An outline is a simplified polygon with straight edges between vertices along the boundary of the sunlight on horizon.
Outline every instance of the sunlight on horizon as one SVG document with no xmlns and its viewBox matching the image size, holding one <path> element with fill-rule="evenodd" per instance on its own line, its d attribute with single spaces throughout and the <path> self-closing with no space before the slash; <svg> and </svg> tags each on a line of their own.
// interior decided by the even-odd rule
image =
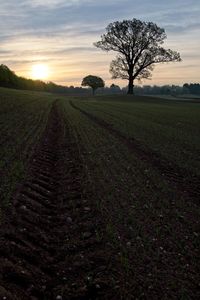
<svg viewBox="0 0 200 300">
<path fill-rule="evenodd" d="M 37 80 L 44 80 L 48 78 L 49 76 L 49 67 L 47 65 L 43 64 L 36 64 L 32 66 L 31 73 L 31 78 Z"/>
</svg>

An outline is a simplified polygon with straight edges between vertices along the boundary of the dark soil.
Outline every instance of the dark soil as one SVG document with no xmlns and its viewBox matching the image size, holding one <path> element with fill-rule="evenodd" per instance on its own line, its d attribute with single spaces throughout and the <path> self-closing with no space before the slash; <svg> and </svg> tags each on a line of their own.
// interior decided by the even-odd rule
<svg viewBox="0 0 200 300">
<path fill-rule="evenodd" d="M 119 278 L 114 267 L 111 271 L 114 257 L 103 238 L 104 230 L 95 208 L 95 204 L 87 197 L 83 187 L 83 171 L 76 144 L 72 140 L 62 119 L 62 114 L 59 108 L 59 104 L 55 101 L 50 114 L 46 130 L 30 164 L 26 180 L 21 185 L 13 197 L 12 208 L 1 228 L 0 235 L 0 299 L 14 300 L 53 299 L 117 299 L 118 289 L 115 285 L 115 277 Z"/>
<path fill-rule="evenodd" d="M 180 168 L 174 161 L 172 162 L 167 160 L 151 150 L 146 147 L 137 141 L 133 138 L 128 138 L 110 124 L 88 112 L 80 108 L 70 101 L 71 106 L 75 109 L 80 111 L 81 113 L 85 115 L 91 120 L 100 126 L 107 130 L 113 135 L 122 141 L 129 149 L 131 151 L 135 153 L 141 161 L 143 161 L 151 165 L 160 172 L 161 177 L 167 181 L 170 185 L 176 189 L 176 193 L 181 193 L 179 194 L 185 196 L 192 201 L 199 205 L 200 193 L 200 178 L 193 174 L 188 173 L 188 171 Z"/>
<path fill-rule="evenodd" d="M 106 222 L 97 207 L 94 193 L 90 189 L 90 184 L 86 182 L 85 169 L 80 157 L 79 149 L 64 120 L 59 102 L 57 100 L 53 105 L 45 132 L 30 163 L 25 181 L 19 186 L 17 191 L 13 196 L 11 208 L 0 230 L 0 300 L 90 300 L 94 299 L 115 300 L 146 299 L 198 299 L 199 293 L 198 266 L 197 261 L 199 240 L 196 228 L 198 222 L 188 218 L 194 215 L 192 209 L 189 217 L 180 216 L 180 220 L 175 219 L 176 208 L 170 207 L 168 217 L 159 215 L 160 221 L 151 219 L 150 213 L 143 208 L 136 213 L 136 222 L 145 230 L 145 234 L 149 239 L 144 247 L 140 236 L 134 237 L 138 229 L 134 227 L 130 234 L 131 246 L 127 245 L 128 249 L 123 249 L 131 252 L 127 256 L 129 260 L 126 273 L 122 264 L 127 265 L 126 261 L 120 263 L 120 247 L 111 245 L 111 241 L 107 240 Z M 70 103 L 73 107 L 79 110 L 119 139 L 142 160 L 156 167 L 168 183 L 173 186 L 178 196 L 187 195 L 188 201 L 193 200 L 196 206 L 199 196 L 198 178 L 193 178 L 186 184 L 184 171 L 143 148 L 137 141 L 128 139 L 110 125 Z M 159 228 L 164 235 L 155 240 L 155 229 Z M 173 236 L 167 232 L 169 223 L 174 227 Z M 128 205 L 124 208 L 124 212 L 130 209 Z M 122 225 L 122 231 L 127 229 Z M 126 246 L 127 239 L 122 244 Z M 128 231 L 123 233 L 125 237 Z M 191 229 L 187 224 L 191 224 Z M 174 240 L 178 240 L 177 245 Z"/>
<path fill-rule="evenodd" d="M 120 241 L 124 252 L 124 264 L 127 268 L 127 272 L 124 276 L 125 280 L 120 282 L 121 288 L 125 283 L 126 285 L 122 292 L 122 298 L 115 299 L 151 299 L 155 300 L 160 299 L 200 299 L 199 252 L 199 210 L 200 188 L 200 178 L 182 169 L 174 162 L 169 161 L 148 149 L 136 140 L 128 138 L 110 124 L 88 112 L 80 108 L 72 102 L 70 103 L 73 108 L 78 110 L 92 121 L 103 128 L 127 147 L 131 153 L 148 166 L 155 170 L 160 177 L 160 181 L 165 183 L 166 190 L 159 191 L 159 187 L 154 186 L 155 197 L 151 197 L 147 194 L 144 199 L 135 197 L 127 200 L 122 196 L 113 206 L 118 205 L 118 210 L 123 217 L 116 225 L 115 223 L 117 212 L 113 212 L 109 210 L 110 215 L 120 237 Z M 132 208 L 131 220 L 128 220 L 129 213 L 135 200 L 136 204 L 133 210 Z M 134 186 L 129 190 L 134 191 Z M 157 190 L 159 195 L 159 200 L 157 194 Z"/>
</svg>

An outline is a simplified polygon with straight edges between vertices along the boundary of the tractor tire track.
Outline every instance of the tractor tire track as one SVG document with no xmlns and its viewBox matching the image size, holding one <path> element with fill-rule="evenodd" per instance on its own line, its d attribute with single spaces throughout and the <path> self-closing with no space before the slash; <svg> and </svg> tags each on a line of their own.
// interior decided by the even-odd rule
<svg viewBox="0 0 200 300">
<path fill-rule="evenodd" d="M 126 145 L 128 149 L 135 153 L 139 159 L 151 165 L 160 172 L 162 178 L 166 180 L 170 186 L 174 187 L 180 194 L 185 196 L 190 199 L 197 205 L 199 205 L 200 191 L 200 178 L 191 174 L 188 174 L 188 171 L 181 169 L 174 161 L 173 163 L 158 155 L 150 149 L 144 149 L 144 146 L 137 141 L 133 138 L 128 138 L 110 124 L 77 106 L 74 102 L 70 101 L 70 105 L 98 125 L 105 129 L 114 136 Z"/>
<path fill-rule="evenodd" d="M 13 198 L 13 205 L 0 230 L 0 299 L 9 300 L 34 300 L 39 299 L 43 300 L 60 299 L 114 299 L 112 286 L 114 279 L 109 275 L 113 257 L 112 252 L 105 248 L 105 242 L 96 238 L 96 231 L 103 231 L 100 217 L 96 214 L 95 207 L 87 198 L 82 191 L 82 170 L 81 163 L 76 146 L 67 134 L 58 101 L 55 101 L 50 112 L 47 127 L 34 155 L 28 171 L 26 180 L 19 187 Z"/>
</svg>

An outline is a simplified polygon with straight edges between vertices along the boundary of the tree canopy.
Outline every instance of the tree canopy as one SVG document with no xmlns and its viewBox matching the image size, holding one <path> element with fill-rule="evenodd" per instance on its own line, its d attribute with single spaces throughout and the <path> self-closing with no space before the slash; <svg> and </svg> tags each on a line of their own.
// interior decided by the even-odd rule
<svg viewBox="0 0 200 300">
<path fill-rule="evenodd" d="M 135 19 L 130 20 L 125 20 L 121 22 L 117 21 L 108 25 L 106 29 L 106 33 L 101 36 L 101 40 L 93 44 L 97 47 L 105 51 L 114 51 L 118 53 L 117 57 L 111 62 L 110 69 L 113 78 L 119 78 L 126 79 L 129 81 L 128 94 L 133 94 L 134 79 L 140 80 L 144 78 L 151 78 L 151 73 L 156 63 L 161 63 L 175 61 L 181 61 L 180 55 L 178 52 L 163 48 L 162 45 L 167 36 L 166 35 L 165 30 L 159 27 L 155 23 L 149 22 L 145 22 Z"/>
<path fill-rule="evenodd" d="M 87 86 L 91 87 L 93 91 L 93 96 L 98 88 L 102 88 L 106 85 L 105 84 L 102 78 L 98 77 L 98 76 L 89 75 L 84 78 L 83 77 L 82 86 Z"/>
</svg>

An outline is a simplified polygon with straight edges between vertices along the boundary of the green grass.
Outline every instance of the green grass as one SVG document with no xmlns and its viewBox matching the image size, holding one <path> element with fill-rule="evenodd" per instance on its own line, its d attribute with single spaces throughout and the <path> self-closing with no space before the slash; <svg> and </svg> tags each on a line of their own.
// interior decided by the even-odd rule
<svg viewBox="0 0 200 300">
<path fill-rule="evenodd" d="M 0 185 L 0 193 L 1 197 L 0 208 L 8 207 L 9 203 L 10 197 L 16 187 L 16 184 L 22 180 L 25 174 L 26 165 L 31 156 L 44 129 L 46 124 L 53 97 L 48 94 L 34 92 L 22 91 L 0 88 L 0 134 L 1 132 L 0 141 L 0 174 L 1 178 Z"/>
</svg>

